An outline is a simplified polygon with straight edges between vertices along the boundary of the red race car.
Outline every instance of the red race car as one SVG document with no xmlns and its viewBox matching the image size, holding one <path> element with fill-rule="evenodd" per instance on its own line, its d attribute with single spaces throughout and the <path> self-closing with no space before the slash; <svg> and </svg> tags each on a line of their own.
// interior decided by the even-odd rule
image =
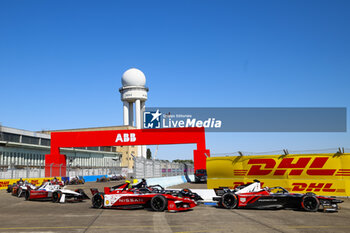
<svg viewBox="0 0 350 233">
<path fill-rule="evenodd" d="M 32 184 L 27 181 L 22 182 L 24 183 L 18 184 L 14 184 L 12 187 L 12 195 L 14 196 L 21 197 L 25 195 L 26 190 L 36 189 L 37 187 L 33 184 Z"/>
<path fill-rule="evenodd" d="M 150 189 L 151 188 L 144 187 L 141 189 L 130 187 L 129 183 L 124 184 L 112 187 L 105 187 L 104 192 L 100 192 L 96 189 L 90 189 L 93 195 L 92 200 L 92 204 L 94 208 L 114 208 L 125 209 L 146 208 L 150 208 L 155 211 L 162 211 L 167 210 L 172 212 L 189 210 L 197 205 L 196 201 L 189 197 L 185 196 L 171 194 L 171 193 L 162 192 Z"/>
<path fill-rule="evenodd" d="M 313 212 L 320 210 L 331 212 L 336 212 L 338 209 L 338 203 L 342 203 L 344 201 L 329 197 L 319 196 L 312 193 L 300 194 L 294 193 L 290 193 L 285 189 L 281 187 L 266 188 L 261 188 L 260 182 L 254 179 L 254 183 L 252 183 L 240 186 L 233 190 L 226 188 L 222 188 L 214 189 L 217 197 L 213 197 L 213 200 L 218 202 L 218 206 L 229 209 L 238 208 L 274 209 L 278 208 L 297 209 Z"/>
</svg>

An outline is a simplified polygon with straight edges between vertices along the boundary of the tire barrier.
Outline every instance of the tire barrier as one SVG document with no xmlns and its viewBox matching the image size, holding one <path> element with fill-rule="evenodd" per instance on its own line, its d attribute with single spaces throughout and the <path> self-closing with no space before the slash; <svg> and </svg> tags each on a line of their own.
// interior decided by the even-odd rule
<svg viewBox="0 0 350 233">
<path fill-rule="evenodd" d="M 337 154 L 313 154 L 275 155 L 251 156 L 212 157 L 207 159 L 207 170 L 208 178 L 207 185 L 208 189 L 223 187 L 233 188 L 251 182 L 255 179 L 260 180 L 263 186 L 281 186 L 294 193 L 314 192 L 320 195 L 337 196 L 350 196 L 350 153 Z"/>
</svg>

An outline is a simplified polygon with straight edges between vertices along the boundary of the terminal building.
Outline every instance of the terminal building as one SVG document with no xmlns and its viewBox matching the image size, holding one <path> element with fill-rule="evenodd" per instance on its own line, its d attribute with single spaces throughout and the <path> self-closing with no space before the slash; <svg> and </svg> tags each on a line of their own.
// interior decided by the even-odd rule
<svg viewBox="0 0 350 233">
<path fill-rule="evenodd" d="M 0 126 L 0 169 L 4 170 L 5 169 L 14 167 L 19 169 L 27 167 L 34 168 L 45 166 L 45 155 L 50 153 L 50 131 L 40 132 L 36 132 L 12 128 L 4 126 Z M 133 167 L 133 162 L 132 157 L 137 156 L 136 152 L 136 148 L 132 146 L 126 147 L 107 147 L 61 148 L 61 153 L 67 155 L 67 164 L 71 167 L 89 168 L 100 167 Z M 131 127 L 119 126 L 113 126 L 115 127 L 91 128 L 64 130 L 58 130 L 61 131 L 76 131 L 99 130 L 110 130 L 127 129 Z"/>
</svg>

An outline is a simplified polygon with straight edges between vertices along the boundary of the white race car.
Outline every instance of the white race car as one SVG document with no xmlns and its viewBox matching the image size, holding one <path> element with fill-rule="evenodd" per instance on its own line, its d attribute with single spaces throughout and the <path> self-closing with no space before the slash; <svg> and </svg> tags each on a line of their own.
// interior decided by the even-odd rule
<svg viewBox="0 0 350 233">
<path fill-rule="evenodd" d="M 61 202 L 59 203 L 63 203 L 68 199 L 70 199 L 76 201 L 81 201 L 89 198 L 82 189 L 77 189 L 74 191 L 67 189 L 66 189 L 59 184 L 48 182 L 47 182 L 42 185 L 36 189 L 27 189 L 25 193 L 25 199 L 28 200 L 51 200 L 56 203 Z"/>
</svg>

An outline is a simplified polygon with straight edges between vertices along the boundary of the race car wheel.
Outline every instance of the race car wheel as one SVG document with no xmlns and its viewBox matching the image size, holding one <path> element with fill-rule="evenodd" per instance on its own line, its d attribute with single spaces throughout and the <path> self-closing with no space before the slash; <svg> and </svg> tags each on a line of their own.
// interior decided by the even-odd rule
<svg viewBox="0 0 350 233">
<path fill-rule="evenodd" d="M 317 197 L 309 195 L 305 195 L 302 199 L 302 208 L 307 211 L 310 212 L 315 212 L 319 209 L 320 203 Z"/>
<path fill-rule="evenodd" d="M 57 203 L 59 202 L 62 195 L 62 193 L 60 191 L 56 191 L 52 193 L 52 202 Z"/>
<path fill-rule="evenodd" d="M 30 191 L 28 190 L 26 190 L 25 195 L 25 200 L 30 200 Z"/>
<path fill-rule="evenodd" d="M 160 212 L 164 211 L 167 207 L 167 199 L 163 196 L 161 195 L 157 195 L 152 198 L 150 203 L 151 207 L 154 211 Z"/>
<path fill-rule="evenodd" d="M 222 197 L 221 203 L 224 208 L 231 209 L 236 208 L 238 203 L 238 199 L 236 195 L 232 193 L 225 193 Z"/>
<path fill-rule="evenodd" d="M 102 193 L 96 193 L 92 198 L 92 202 L 93 208 L 102 208 L 104 204 L 104 197 Z"/>
</svg>

